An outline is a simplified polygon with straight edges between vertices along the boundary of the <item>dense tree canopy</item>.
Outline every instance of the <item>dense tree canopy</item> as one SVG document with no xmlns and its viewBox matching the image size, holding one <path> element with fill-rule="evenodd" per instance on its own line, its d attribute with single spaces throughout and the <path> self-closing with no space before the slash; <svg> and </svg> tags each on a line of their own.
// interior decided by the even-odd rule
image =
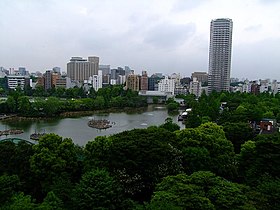
<svg viewBox="0 0 280 210">
<path fill-rule="evenodd" d="M 224 177 L 233 178 L 235 174 L 234 156 L 235 156 L 232 143 L 226 139 L 225 134 L 221 126 L 209 122 L 202 125 L 196 128 L 190 128 L 181 130 L 176 132 L 178 139 L 178 148 L 180 148 L 183 153 L 184 160 L 183 163 L 185 171 L 188 174 L 201 170 L 208 170 L 213 172 Z"/>
<path fill-rule="evenodd" d="M 161 205 L 162 200 L 163 201 L 170 204 L 174 207 L 180 207 L 183 209 L 242 209 L 248 208 L 250 205 L 243 186 L 235 183 L 230 182 L 209 172 L 200 171 L 194 173 L 189 176 L 184 174 L 180 174 L 175 176 L 171 176 L 165 177 L 161 183 L 157 185 L 157 186 L 151 201 L 151 204 L 157 205 Z"/>
<path fill-rule="evenodd" d="M 138 92 L 130 90 L 124 90 L 123 85 L 115 85 L 99 89 L 97 92 L 92 88 L 87 92 L 82 88 L 75 87 L 67 89 L 59 88 L 53 88 L 47 91 L 44 90 L 40 85 L 33 90 L 22 90 L 19 88 L 15 90 L 11 90 L 9 94 L 6 102 L 2 103 L 0 107 L 2 107 L 1 112 L 6 113 L 16 113 L 22 116 L 29 116 L 52 117 L 63 112 L 74 111 L 91 111 L 109 108 L 139 107 L 146 106 L 146 98 L 138 95 Z"/>
<path fill-rule="evenodd" d="M 182 171 L 181 162 L 181 152 L 170 144 L 177 139 L 175 134 L 165 129 L 151 127 L 147 129 L 135 129 L 131 131 L 127 131 L 111 136 L 107 138 L 103 137 L 98 138 L 94 141 L 88 143 L 85 149 L 86 159 L 86 163 L 88 166 L 96 164 L 99 167 L 105 167 L 116 176 L 119 181 L 124 187 L 126 193 L 139 200 L 147 200 L 151 194 L 156 183 L 162 178 L 168 175 L 173 175 Z"/>
</svg>

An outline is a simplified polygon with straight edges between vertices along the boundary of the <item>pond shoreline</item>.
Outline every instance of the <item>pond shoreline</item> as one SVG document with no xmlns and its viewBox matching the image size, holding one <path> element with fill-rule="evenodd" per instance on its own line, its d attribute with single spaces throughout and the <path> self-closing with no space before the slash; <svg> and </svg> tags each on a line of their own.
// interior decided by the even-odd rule
<svg viewBox="0 0 280 210">
<path fill-rule="evenodd" d="M 14 114 L 6 118 L 1 120 L 1 121 L 5 122 L 22 121 L 39 121 L 43 120 L 46 121 L 55 119 L 72 118 L 86 116 L 97 114 L 108 113 L 119 113 L 123 112 L 130 113 L 140 113 L 145 111 L 147 107 L 137 107 L 139 108 L 131 107 L 126 107 L 121 109 L 119 108 L 112 108 L 99 110 L 89 111 L 80 111 L 64 112 L 55 117 L 31 117 L 19 116 Z"/>
</svg>

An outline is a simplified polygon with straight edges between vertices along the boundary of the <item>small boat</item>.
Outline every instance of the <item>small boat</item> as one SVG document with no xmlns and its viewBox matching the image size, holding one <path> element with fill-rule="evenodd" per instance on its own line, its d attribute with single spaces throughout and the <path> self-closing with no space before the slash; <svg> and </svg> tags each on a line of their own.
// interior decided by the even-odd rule
<svg viewBox="0 0 280 210">
<path fill-rule="evenodd" d="M 30 135 L 30 139 L 35 140 L 39 140 L 42 136 L 46 135 L 46 133 L 34 133 Z"/>
<path fill-rule="evenodd" d="M 44 133 L 38 133 L 35 131 L 36 132 L 30 135 L 30 139 L 34 140 L 38 140 L 43 136 L 47 134 L 48 133 L 42 132 Z"/>
</svg>

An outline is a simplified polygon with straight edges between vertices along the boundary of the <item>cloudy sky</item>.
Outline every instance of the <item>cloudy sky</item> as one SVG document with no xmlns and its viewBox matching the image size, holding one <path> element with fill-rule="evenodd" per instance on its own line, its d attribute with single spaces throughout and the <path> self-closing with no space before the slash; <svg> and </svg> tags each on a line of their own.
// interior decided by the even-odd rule
<svg viewBox="0 0 280 210">
<path fill-rule="evenodd" d="M 66 64 L 72 55 L 86 57 L 93 55 L 100 56 L 100 64 L 110 64 L 112 68 L 128 65 L 138 73 L 146 69 L 150 75 L 156 72 L 162 72 L 166 74 L 179 73 L 183 76 L 190 76 L 193 71 L 208 71 L 208 55 L 210 27 L 210 20 L 218 18 L 231 18 L 233 22 L 233 33 L 232 66 L 231 77 L 255 79 L 263 78 L 280 79 L 280 0 L 0 0 L 0 66 L 7 68 L 23 66 L 32 72 L 39 71 L 44 71 L 58 65 L 66 71 Z"/>
</svg>

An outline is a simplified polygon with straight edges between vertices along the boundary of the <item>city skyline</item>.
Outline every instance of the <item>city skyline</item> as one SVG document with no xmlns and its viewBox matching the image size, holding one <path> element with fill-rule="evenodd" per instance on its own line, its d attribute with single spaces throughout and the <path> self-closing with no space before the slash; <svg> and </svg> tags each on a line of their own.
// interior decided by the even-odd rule
<svg viewBox="0 0 280 210">
<path fill-rule="evenodd" d="M 221 18 L 231 18 L 234 23 L 234 27 L 231 77 L 254 79 L 263 78 L 279 79 L 280 62 L 278 58 L 280 53 L 280 16 L 278 11 L 280 7 L 280 1 L 270 0 L 227 1 L 213 0 L 207 1 L 203 0 L 151 1 L 127 1 L 123 0 L 115 1 L 59 1 L 53 0 L 37 1 L 1 0 L 0 26 L 2 30 L 0 42 L 0 65 L 9 68 L 24 66 L 31 72 L 39 71 L 43 72 L 55 66 L 59 66 L 66 72 L 66 65 L 70 57 L 77 56 L 86 57 L 90 55 L 100 57 L 100 64 L 109 64 L 114 67 L 127 65 L 139 72 L 146 70 L 150 73 L 161 72 L 165 74 L 179 73 L 183 76 L 190 76 L 192 72 L 201 71 L 208 72 L 209 32 L 209 23 L 212 19 Z"/>
</svg>

